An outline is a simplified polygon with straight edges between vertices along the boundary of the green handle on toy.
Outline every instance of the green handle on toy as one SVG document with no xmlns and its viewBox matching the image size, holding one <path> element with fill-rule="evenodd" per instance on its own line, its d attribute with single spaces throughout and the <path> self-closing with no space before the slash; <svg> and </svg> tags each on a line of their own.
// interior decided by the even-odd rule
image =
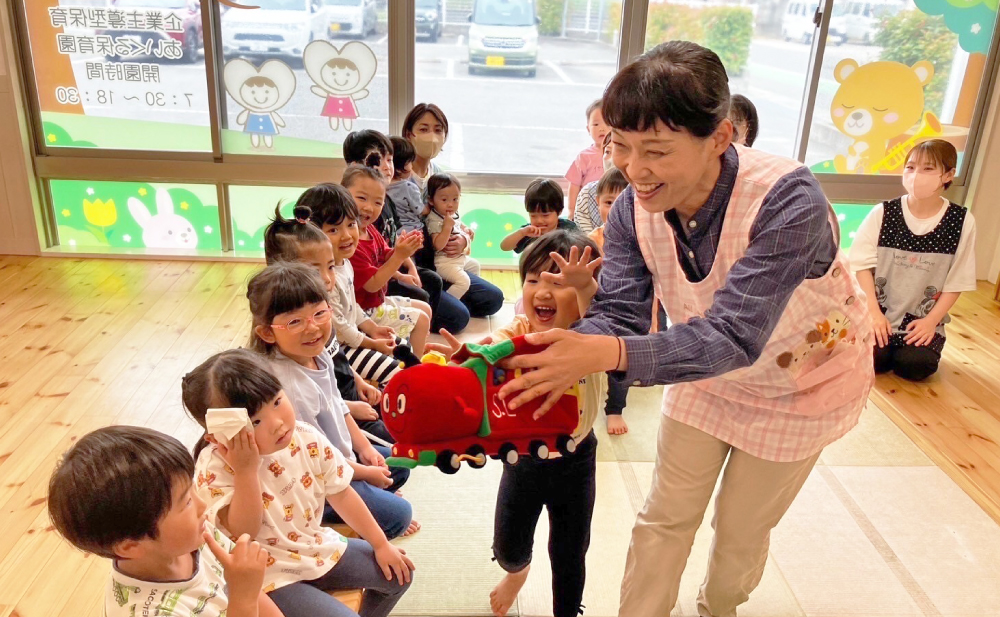
<svg viewBox="0 0 1000 617">
<path fill-rule="evenodd" d="M 388 466 L 393 467 L 402 467 L 410 469 L 414 469 L 418 466 L 418 462 L 412 459 L 404 457 L 388 457 L 385 461 Z"/>
</svg>

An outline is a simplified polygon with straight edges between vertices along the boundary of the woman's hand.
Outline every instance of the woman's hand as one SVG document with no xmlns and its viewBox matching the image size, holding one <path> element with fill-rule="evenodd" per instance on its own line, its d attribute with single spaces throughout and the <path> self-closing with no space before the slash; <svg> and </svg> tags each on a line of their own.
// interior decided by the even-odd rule
<svg viewBox="0 0 1000 617">
<path fill-rule="evenodd" d="M 568 260 L 555 252 L 550 253 L 550 256 L 559 268 L 559 273 L 543 272 L 541 276 L 546 281 L 560 284 L 582 290 L 594 284 L 595 278 L 594 273 L 604 260 L 601 256 L 591 260 L 591 247 L 586 247 L 581 255 L 578 247 L 572 246 Z"/>
<path fill-rule="evenodd" d="M 468 242 L 466 238 L 460 234 L 452 234 L 449 239 L 444 248 L 444 252 L 447 257 L 457 257 L 463 255 Z"/>
<path fill-rule="evenodd" d="M 406 555 L 405 551 L 387 542 L 385 542 L 375 549 L 375 558 L 384 575 L 387 580 L 391 581 L 394 574 L 400 585 L 409 583 L 411 579 L 410 572 L 416 569 L 413 563 Z"/>
<path fill-rule="evenodd" d="M 244 428 L 226 445 L 218 443 L 219 453 L 239 477 L 245 474 L 256 475 L 260 461 L 260 454 L 253 433 Z"/>
<path fill-rule="evenodd" d="M 542 417 L 560 398 L 582 378 L 592 373 L 616 370 L 621 360 L 619 340 L 615 337 L 599 335 L 587 335 L 565 330 L 558 329 L 525 335 L 526 342 L 537 345 L 549 345 L 548 349 L 535 354 L 516 356 L 500 362 L 505 369 L 531 369 L 502 387 L 498 395 L 505 400 L 514 393 L 521 392 L 508 403 L 510 409 L 515 409 L 539 397 L 545 396 L 545 400 L 534 414 L 535 419 Z"/>
<path fill-rule="evenodd" d="M 904 340 L 906 344 L 920 347 L 930 344 L 933 340 L 936 331 L 937 323 L 927 317 L 915 320 L 909 323 L 907 327 L 907 334 Z"/>
</svg>

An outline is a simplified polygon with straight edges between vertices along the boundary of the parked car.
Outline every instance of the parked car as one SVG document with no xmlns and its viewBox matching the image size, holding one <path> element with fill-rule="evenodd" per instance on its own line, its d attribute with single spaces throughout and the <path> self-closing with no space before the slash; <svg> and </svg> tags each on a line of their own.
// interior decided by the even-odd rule
<svg viewBox="0 0 1000 617">
<path fill-rule="evenodd" d="M 330 17 L 329 32 L 330 36 L 347 35 L 363 38 L 377 31 L 378 21 L 378 14 L 375 0 L 326 0 L 327 10 Z"/>
<path fill-rule="evenodd" d="M 468 67 L 470 75 L 480 71 L 495 71 L 516 70 L 524 72 L 528 77 L 534 77 L 536 73 L 538 50 L 538 21 L 534 0 L 476 0 L 473 6 L 468 37 L 469 62 Z"/>
<path fill-rule="evenodd" d="M 419 37 L 426 37 L 432 43 L 436 42 L 441 35 L 443 24 L 443 8 L 441 0 L 416 0 L 416 12 L 415 16 L 416 34 Z"/>
<path fill-rule="evenodd" d="M 787 5 L 782 22 L 782 36 L 787 41 L 798 41 L 809 45 L 817 28 L 814 19 L 818 4 L 810 0 L 794 0 Z M 832 15 L 828 33 L 829 40 L 838 45 L 843 44 L 847 39 L 844 29 L 842 16 L 837 13 L 842 13 L 840 6 L 836 4 Z"/>
<path fill-rule="evenodd" d="M 879 26 L 880 20 L 887 15 L 894 15 L 904 9 L 904 4 L 895 0 L 851 0 L 842 5 L 842 19 L 846 39 L 867 44 L 872 42 Z"/>
<path fill-rule="evenodd" d="M 123 38 L 134 38 L 139 44 L 145 46 L 149 40 L 153 40 L 155 46 L 158 40 L 171 38 L 179 41 L 183 53 L 180 61 L 192 63 L 198 61 L 199 51 L 203 49 L 203 38 L 201 8 L 201 3 L 196 0 L 111 0 L 111 8 L 144 13 L 148 11 L 159 11 L 162 15 L 175 14 L 181 23 L 181 32 L 117 29 L 96 31 L 100 35 L 110 35 L 116 39 Z M 117 56 L 108 56 L 109 60 L 115 61 L 124 59 Z"/>
<path fill-rule="evenodd" d="M 222 34 L 224 49 L 227 55 L 235 53 L 292 57 L 300 57 L 310 41 L 328 39 L 331 20 L 330 7 L 321 0 L 254 0 L 253 4 L 261 8 L 252 10 L 229 10 L 222 16 Z"/>
</svg>

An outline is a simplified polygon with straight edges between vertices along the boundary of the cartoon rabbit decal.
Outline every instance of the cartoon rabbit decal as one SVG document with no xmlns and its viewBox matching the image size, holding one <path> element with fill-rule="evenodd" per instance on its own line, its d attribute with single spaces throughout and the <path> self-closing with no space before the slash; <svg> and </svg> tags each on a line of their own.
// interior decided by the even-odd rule
<svg viewBox="0 0 1000 617">
<path fill-rule="evenodd" d="M 273 148 L 273 137 L 279 133 L 279 127 L 287 126 L 277 111 L 288 103 L 295 91 L 296 79 L 293 70 L 286 64 L 276 60 L 268 60 L 259 69 L 245 59 L 235 59 L 227 62 L 224 72 L 224 80 L 227 92 L 243 108 L 236 120 L 236 124 L 244 126 L 244 132 L 249 134 L 252 146 L 258 148 L 262 140 L 266 148 Z"/>
<path fill-rule="evenodd" d="M 173 201 L 167 190 L 161 188 L 156 190 L 156 201 L 157 211 L 156 215 L 151 215 L 146 205 L 141 201 L 133 197 L 128 200 L 128 209 L 134 219 L 143 230 L 142 238 L 146 248 L 188 249 L 196 248 L 198 241 L 198 237 L 191 223 L 185 218 L 174 213 L 174 206 Z"/>
<path fill-rule="evenodd" d="M 342 120 L 344 129 L 348 131 L 352 130 L 353 121 L 360 116 L 356 102 L 368 96 L 369 92 L 366 88 L 376 74 L 377 62 L 376 56 L 370 48 L 361 42 L 355 41 L 348 42 L 339 50 L 328 41 L 313 41 L 307 45 L 303 54 L 303 62 L 306 72 L 315 84 L 310 91 L 326 100 L 320 115 L 329 119 L 331 129 L 338 130 Z"/>
</svg>

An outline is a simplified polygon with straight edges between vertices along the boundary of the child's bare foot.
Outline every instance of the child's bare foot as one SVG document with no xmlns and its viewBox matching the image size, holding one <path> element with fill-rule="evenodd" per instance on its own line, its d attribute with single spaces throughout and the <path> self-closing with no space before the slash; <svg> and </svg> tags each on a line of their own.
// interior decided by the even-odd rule
<svg viewBox="0 0 1000 617">
<path fill-rule="evenodd" d="M 517 596 L 527 579 L 530 569 L 530 565 L 517 573 L 507 573 L 506 575 L 490 594 L 490 602 L 492 611 L 495 617 L 504 617 L 513 605 L 516 600 Z"/>
<path fill-rule="evenodd" d="M 624 419 L 621 415 L 611 415 L 606 416 L 607 422 L 607 433 L 613 435 L 622 435 L 628 432 L 628 426 Z"/>
<path fill-rule="evenodd" d="M 422 526 L 419 522 L 415 520 L 411 520 L 411 521 L 407 529 L 402 535 L 402 537 L 407 537 L 414 534 L 420 530 Z"/>
</svg>

